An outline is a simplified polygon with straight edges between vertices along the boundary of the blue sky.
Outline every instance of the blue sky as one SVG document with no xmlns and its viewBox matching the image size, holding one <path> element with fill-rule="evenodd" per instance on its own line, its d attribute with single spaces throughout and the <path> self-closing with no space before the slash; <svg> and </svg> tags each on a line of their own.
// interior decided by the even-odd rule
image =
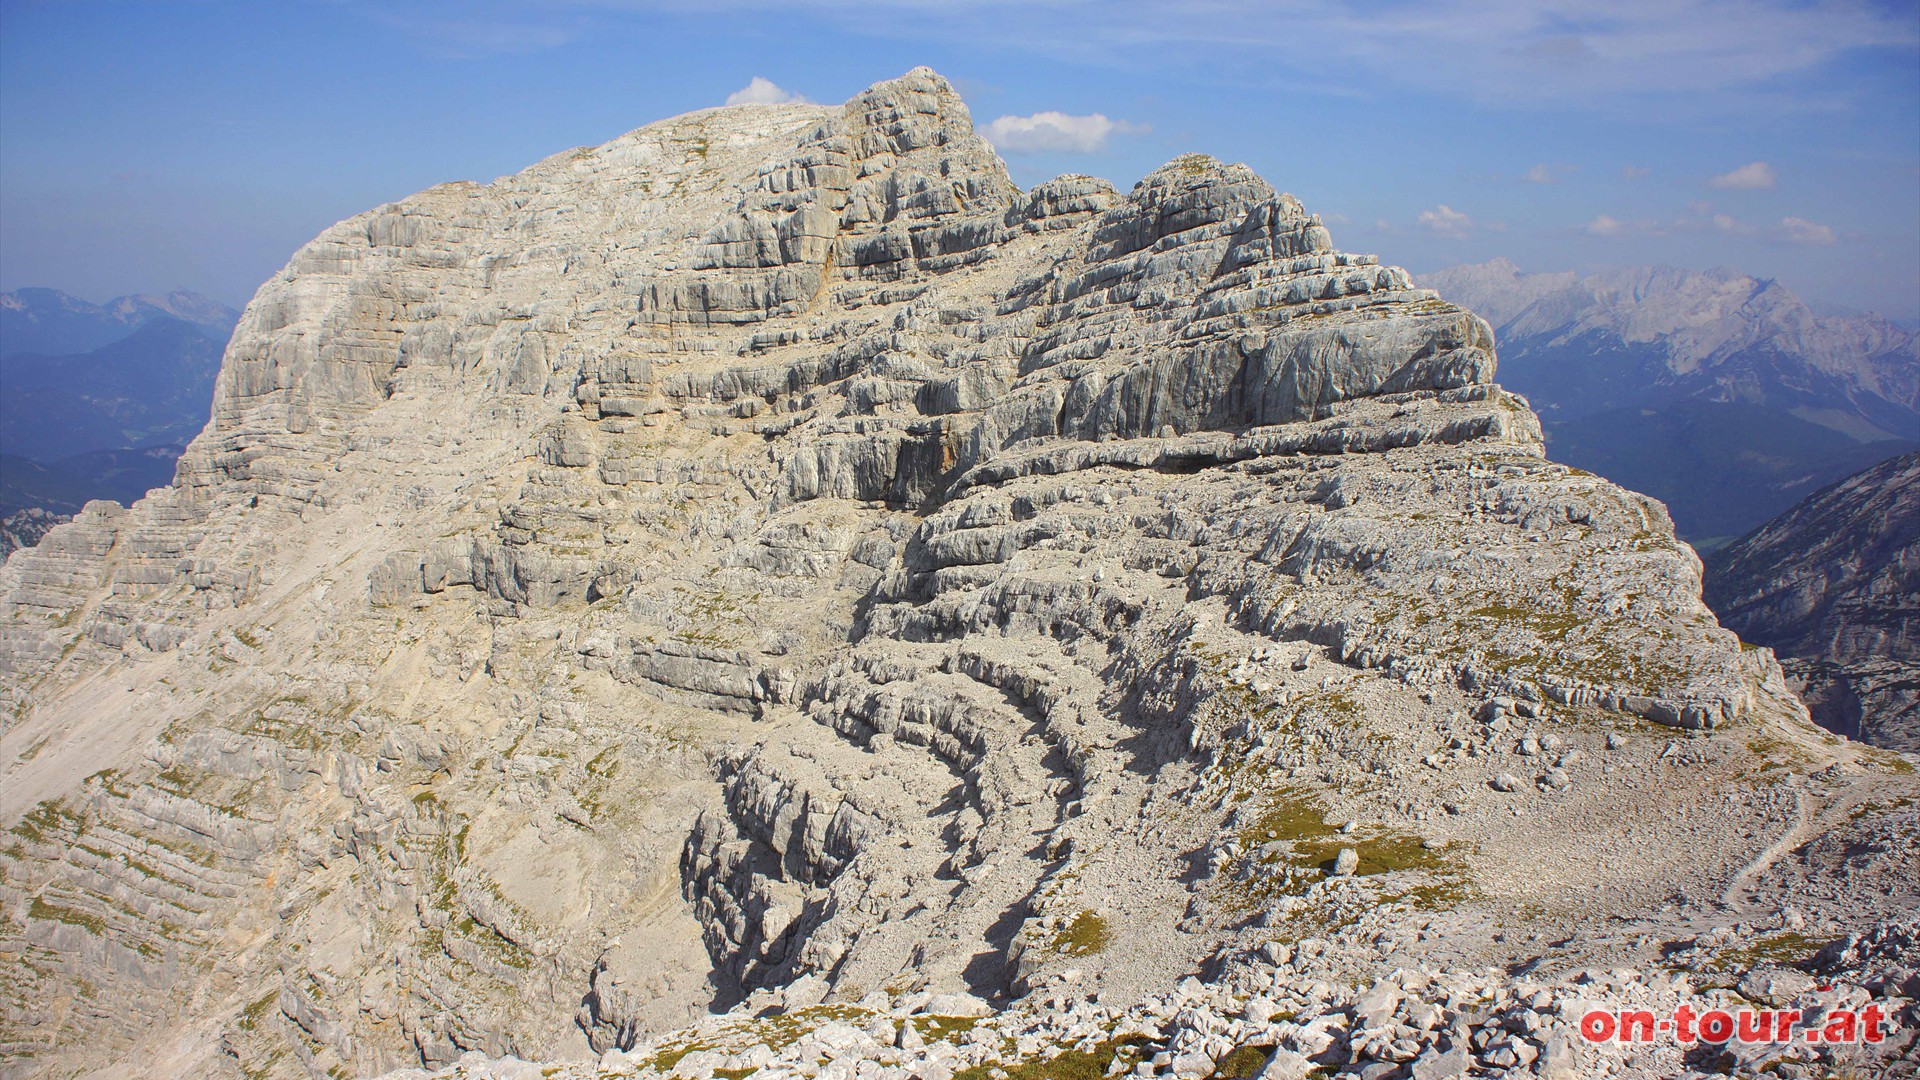
<svg viewBox="0 0 1920 1080">
<path fill-rule="evenodd" d="M 301 244 L 333 221 L 448 179 L 493 179 L 569 146 L 597 143 L 653 120 L 716 104 L 749 87 L 833 103 L 924 62 L 954 80 L 1024 186 L 1065 171 L 1097 173 L 1124 185 L 1188 150 L 1246 162 L 1326 218 L 1339 246 L 1421 270 L 1505 255 L 1528 271 L 1653 263 L 1730 267 L 1779 280 L 1809 300 L 1920 320 L 1920 7 L 1911 0 L 1402 0 L 1227 3 L 1210 0 L 557 0 L 450 3 L 0 0 L 0 289 L 49 284 L 91 299 L 184 286 L 238 305 Z"/>
</svg>

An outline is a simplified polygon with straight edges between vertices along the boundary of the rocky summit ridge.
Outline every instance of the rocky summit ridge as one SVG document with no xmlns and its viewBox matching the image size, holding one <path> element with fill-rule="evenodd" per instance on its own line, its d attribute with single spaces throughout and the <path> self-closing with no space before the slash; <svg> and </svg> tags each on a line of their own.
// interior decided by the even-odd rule
<svg viewBox="0 0 1920 1080">
<path fill-rule="evenodd" d="M 97 502 L 0 569 L 0 769 L 0 1072 L 29 1075 L 342 1076 L 421 1066 L 507 1076 L 506 1055 L 697 1075 L 856 1073 L 849 1047 L 894 1076 L 993 1068 L 1070 1038 L 1133 1039 L 1147 1072 L 1205 1076 L 1257 1036 L 1204 1019 L 1250 991 L 1314 998 L 1346 1019 L 1284 1047 L 1311 1067 L 1597 1069 L 1546 1004 L 1493 1045 L 1460 994 L 1409 992 L 1409 970 L 1467 972 L 1514 1003 L 1511 968 L 1546 983 L 1610 965 L 1718 972 L 1835 937 L 1911 942 L 1876 924 L 1915 903 L 1912 764 L 1815 729 L 1766 651 L 1743 648 L 1700 601 L 1700 565 L 1656 502 L 1547 460 L 1527 402 L 1498 388 L 1488 324 L 1370 257 L 1339 252 L 1319 219 L 1242 166 L 1181 156 L 1126 191 L 1077 175 L 1018 190 L 944 79 L 922 68 L 833 107 L 791 104 L 703 110 L 551 158 L 493 184 L 448 183 L 329 228 L 256 293 L 225 352 L 212 417 L 167 487 L 129 508 Z M 722 1054 L 672 1031 L 713 1012 L 745 1043 Z M 1403 971 L 1385 1011 L 1334 991 Z M 1911 994 L 1893 948 L 1860 993 Z M 1003 1011 L 1016 998 L 1027 1012 L 943 1025 L 894 1017 Z M 1202 1038 L 1172 1033 L 1181 1000 Z"/>
</svg>

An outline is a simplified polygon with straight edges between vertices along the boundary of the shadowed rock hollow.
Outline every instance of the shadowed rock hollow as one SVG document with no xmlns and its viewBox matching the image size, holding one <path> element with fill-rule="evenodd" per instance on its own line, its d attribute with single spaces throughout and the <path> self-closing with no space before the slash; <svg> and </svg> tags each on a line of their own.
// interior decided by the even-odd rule
<svg viewBox="0 0 1920 1080">
<path fill-rule="evenodd" d="M 1347 976 L 1405 962 L 1520 964 L 1564 936 L 1553 965 L 1641 958 L 1697 911 L 1775 912 L 1779 896 L 1832 868 L 1772 851 L 1787 831 L 1865 828 L 1843 812 L 1864 788 L 1912 788 L 1890 759 L 1821 736 L 1763 651 L 1746 651 L 1700 601 L 1699 564 L 1657 503 L 1546 459 L 1527 403 L 1498 389 L 1488 325 L 1371 257 L 1338 252 L 1322 222 L 1244 167 L 1182 156 L 1126 191 L 1077 175 L 1018 190 L 945 81 L 923 68 L 836 106 L 736 106 L 669 119 L 489 184 L 449 183 L 336 225 L 298 252 L 249 304 L 224 358 L 212 420 L 181 461 L 175 484 L 126 509 L 98 502 L 0 570 L 3 732 L 0 1052 L 26 1069 L 141 1062 L 156 1075 L 308 1076 L 450 1062 L 466 1050 L 560 1059 L 629 1046 L 714 1008 L 964 991 L 998 1002 L 1065 984 L 1125 1001 L 1296 937 L 1324 943 L 1301 960 Z M 1857 869 L 1893 884 L 1818 916 L 1844 928 L 1910 903 L 1896 853 Z M 1830 784 L 1809 796 L 1794 778 L 1830 766 Z M 1358 873 L 1329 878 L 1345 846 Z"/>
</svg>

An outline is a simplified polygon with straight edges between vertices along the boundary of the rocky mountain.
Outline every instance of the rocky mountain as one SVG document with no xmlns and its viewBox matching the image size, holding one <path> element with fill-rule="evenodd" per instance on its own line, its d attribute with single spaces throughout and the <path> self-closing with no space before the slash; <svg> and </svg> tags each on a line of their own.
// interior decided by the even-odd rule
<svg viewBox="0 0 1920 1080">
<path fill-rule="evenodd" d="M 1742 534 L 1826 484 L 1909 448 L 1920 435 L 1920 337 L 1874 315 L 1818 315 L 1783 286 L 1727 270 L 1696 272 L 1664 267 L 1623 268 L 1584 276 L 1571 273 L 1523 274 L 1507 259 L 1424 274 L 1422 282 L 1480 313 L 1494 326 L 1502 346 L 1503 380 L 1539 410 L 1555 457 L 1666 499 L 1683 536 L 1707 548 Z"/>
<path fill-rule="evenodd" d="M 421 1066 L 475 1075 L 949 1076 L 1080 1053 L 1074 1068 L 1186 1075 L 1353 1073 L 1588 1075 L 1607 1057 L 1575 1036 L 1581 1001 L 1683 995 L 1734 970 L 1788 999 L 1905 1001 L 1913 935 L 1890 921 L 1919 903 L 1920 784 L 1907 760 L 1818 730 L 1766 651 L 1745 650 L 1700 601 L 1700 565 L 1657 502 L 1545 457 L 1535 414 L 1498 384 L 1487 322 L 1371 257 L 1338 251 L 1320 219 L 1244 167 L 1183 155 L 1124 192 L 1084 175 L 1016 189 L 946 81 L 922 68 L 837 105 L 747 105 L 686 114 L 486 184 L 448 183 L 329 228 L 256 293 L 223 356 L 211 420 L 181 458 L 173 485 L 128 507 L 97 501 L 1 568 L 0 1054 L 13 1074 L 331 1077 Z M 1671 1045 L 1622 1061 L 1622 1075 L 1675 1075 L 1720 1059 Z M 1779 968 L 1835 938 L 1823 990 Z M 1757 1052 L 1788 1070 L 1832 1051 L 1798 1046 Z"/>
<path fill-rule="evenodd" d="M 26 288 L 0 294 L 0 357 L 21 353 L 68 355 L 88 352 L 124 338 L 155 319 L 171 319 L 199 328 L 206 337 L 224 345 L 240 314 L 223 304 L 187 290 L 176 290 L 161 296 L 140 294 L 119 297 L 97 305 L 51 288 Z"/>
<path fill-rule="evenodd" d="M 1775 649 L 1818 723 L 1847 737 L 1920 753 L 1920 454 L 1905 454 L 1831 485 L 1709 559 L 1706 595 L 1724 623 L 1746 639 Z"/>
</svg>

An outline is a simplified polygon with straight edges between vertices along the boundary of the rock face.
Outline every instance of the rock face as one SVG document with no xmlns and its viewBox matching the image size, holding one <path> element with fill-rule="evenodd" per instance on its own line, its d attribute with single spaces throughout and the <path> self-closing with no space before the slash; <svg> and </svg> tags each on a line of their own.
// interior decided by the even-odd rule
<svg viewBox="0 0 1920 1080">
<path fill-rule="evenodd" d="M 1241 166 L 1182 156 L 1125 193 L 1085 176 L 1016 189 L 945 81 L 923 68 L 836 106 L 746 106 L 688 114 L 485 185 L 448 184 L 329 228 L 255 295 L 225 355 L 210 423 L 181 459 L 174 485 L 127 508 L 98 501 L 0 569 L 5 848 L 0 850 L 0 1051 L 21 1070 L 129 1066 L 157 1076 L 315 1076 L 454 1062 L 465 1053 L 576 1058 L 642 1044 L 711 1008 L 839 1009 L 876 991 L 991 1007 L 1068 983 L 1124 1001 L 1298 937 L 1326 938 L 1305 969 L 1362 971 L 1402 951 L 1469 965 L 1588 959 L 1646 957 L 1700 906 L 1758 912 L 1838 870 L 1780 856 L 1802 838 L 1846 843 L 1917 785 L 1893 760 L 1815 730 L 1765 652 L 1745 652 L 1699 600 L 1699 564 L 1655 502 L 1544 458 L 1535 415 L 1497 384 L 1487 323 L 1369 257 L 1338 252 L 1318 218 Z M 1891 847 L 1872 889 L 1809 916 L 1847 930 L 1916 899 Z"/>
<path fill-rule="evenodd" d="M 1501 341 L 1503 383 L 1527 396 L 1544 420 L 1551 455 L 1668 501 L 1683 537 L 1711 546 L 1741 536 L 1826 484 L 1906 450 L 1920 437 L 1920 337 L 1872 315 L 1818 316 L 1782 285 L 1726 270 L 1695 272 L 1665 267 L 1624 268 L 1591 275 L 1520 273 L 1511 262 L 1497 260 L 1423 275 L 1421 282 L 1489 319 Z"/>
<path fill-rule="evenodd" d="M 1819 723 L 1848 737 L 1907 751 L 1920 751 L 1920 454 L 1907 454 L 1866 470 L 1818 492 L 1788 512 L 1712 557 L 1706 593 L 1726 624 L 1748 640 L 1774 648 Z"/>
</svg>

